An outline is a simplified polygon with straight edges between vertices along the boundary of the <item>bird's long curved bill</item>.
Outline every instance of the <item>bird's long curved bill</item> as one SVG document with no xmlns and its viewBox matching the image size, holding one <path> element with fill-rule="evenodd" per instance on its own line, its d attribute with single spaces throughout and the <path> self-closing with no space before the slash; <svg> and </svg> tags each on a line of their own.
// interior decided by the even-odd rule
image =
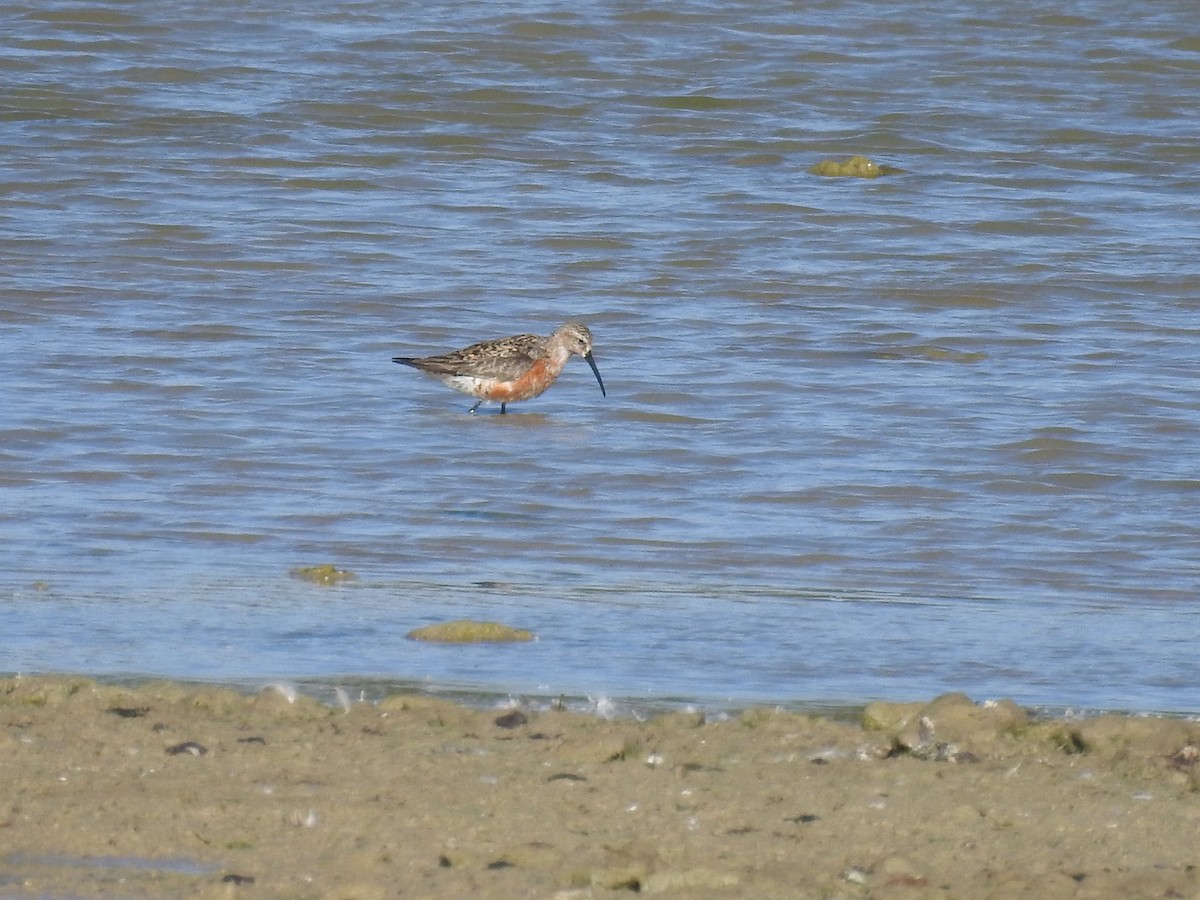
<svg viewBox="0 0 1200 900">
<path fill-rule="evenodd" d="M 591 353 L 589 352 L 584 357 L 592 370 L 601 389 L 602 395 L 606 397 L 606 391 L 596 363 Z"/>
</svg>

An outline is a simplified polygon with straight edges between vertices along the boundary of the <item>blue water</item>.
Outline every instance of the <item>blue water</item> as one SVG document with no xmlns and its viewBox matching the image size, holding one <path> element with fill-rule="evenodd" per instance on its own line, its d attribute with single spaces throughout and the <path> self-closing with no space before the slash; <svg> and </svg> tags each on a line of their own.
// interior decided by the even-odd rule
<svg viewBox="0 0 1200 900">
<path fill-rule="evenodd" d="M 1032 6 L 686 3 L 662 10 L 608 3 L 454 6 L 346 3 L 222 8 L 140 1 L 9 5 L 0 11 L 0 331 L 0 672 L 54 671 L 231 681 L 372 679 L 440 688 L 711 703 L 863 701 L 958 691 L 1040 705 L 1200 712 L 1190 651 L 1200 636 L 1200 274 L 1198 225 L 1200 41 L 1190 4 L 1164 3 L 1147 10 L 1082 0 L 1052 14 Z M 470 400 L 389 361 L 525 331 L 546 334 L 569 317 L 591 326 L 607 399 L 578 359 L 543 398 L 469 417 Z M 444 648 L 406 640 L 412 627 L 456 617 L 493 618 L 537 633 L 531 646 Z M 903 171 L 874 180 L 818 178 L 813 163 L 860 154 Z M 288 576 L 293 567 L 328 562 L 357 573 L 354 583 L 323 589 Z"/>
</svg>

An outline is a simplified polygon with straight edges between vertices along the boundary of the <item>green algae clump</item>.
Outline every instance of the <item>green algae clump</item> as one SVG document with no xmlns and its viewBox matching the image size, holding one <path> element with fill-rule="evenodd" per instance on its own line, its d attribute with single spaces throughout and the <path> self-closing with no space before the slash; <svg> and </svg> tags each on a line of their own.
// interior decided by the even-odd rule
<svg viewBox="0 0 1200 900">
<path fill-rule="evenodd" d="M 809 172 L 816 175 L 828 177 L 846 177 L 875 178 L 885 175 L 897 173 L 903 171 L 893 167 L 879 165 L 865 156 L 857 155 L 841 161 L 830 159 L 822 160 L 810 167 Z"/>
<path fill-rule="evenodd" d="M 531 641 L 535 638 L 529 630 L 518 629 L 498 623 L 467 620 L 460 620 L 435 624 L 415 629 L 407 634 L 408 639 L 430 642 L 449 643 L 479 643 L 524 642 Z"/>
<path fill-rule="evenodd" d="M 291 570 L 289 574 L 293 577 L 319 585 L 329 585 L 356 580 L 356 575 L 349 571 L 340 569 L 330 563 L 320 565 L 299 567 Z"/>
</svg>

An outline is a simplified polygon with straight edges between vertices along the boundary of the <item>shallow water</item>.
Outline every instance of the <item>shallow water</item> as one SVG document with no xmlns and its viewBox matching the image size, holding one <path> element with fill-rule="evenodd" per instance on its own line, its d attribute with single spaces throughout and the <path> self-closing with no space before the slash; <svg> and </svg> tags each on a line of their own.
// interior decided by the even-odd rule
<svg viewBox="0 0 1200 900">
<path fill-rule="evenodd" d="M 1029 4 L 705 4 L 298 4 L 131 3 L 8 4 L 0 13 L 0 539 L 4 552 L 0 670 L 161 675 L 222 680 L 378 678 L 496 690 L 742 702 L 923 697 L 949 688 L 1036 704 L 1200 711 L 1192 661 L 1200 627 L 1200 378 L 1199 150 L 1200 36 L 1190 3 L 1130 6 L 1079 0 L 1052 14 Z M 578 359 L 542 399 L 468 417 L 472 401 L 389 361 L 528 330 L 545 334 L 569 317 L 590 324 L 607 399 Z M 455 616 L 496 618 L 537 632 L 533 646 L 446 649 L 405 641 L 410 628 Z M 905 171 L 872 181 L 809 175 L 814 162 L 856 154 Z M 287 577 L 293 566 L 326 562 L 355 571 L 354 584 L 321 589 Z"/>
</svg>

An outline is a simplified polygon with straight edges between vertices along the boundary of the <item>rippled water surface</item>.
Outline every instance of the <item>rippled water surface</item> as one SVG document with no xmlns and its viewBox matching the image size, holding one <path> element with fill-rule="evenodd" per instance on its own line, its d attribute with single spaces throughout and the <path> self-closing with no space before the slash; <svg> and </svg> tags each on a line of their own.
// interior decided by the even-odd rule
<svg viewBox="0 0 1200 900">
<path fill-rule="evenodd" d="M 1040 704 L 1200 712 L 1195 660 L 1200 631 L 1200 29 L 1193 3 L 849 3 L 355 3 L 50 2 L 0 7 L 0 670 L 162 675 L 217 680 L 369 678 L 502 691 L 742 703 L 914 698 L 952 689 Z M 577 358 L 547 395 L 498 413 L 390 361 L 525 331 L 546 334 L 569 317 L 591 326 L 607 399 Z M 405 640 L 412 627 L 455 617 L 498 619 L 537 632 L 533 646 L 443 648 Z M 860 154 L 901 171 L 876 179 L 816 177 L 813 163 Z M 328 562 L 357 573 L 355 583 L 325 589 L 288 577 L 294 566 Z"/>
</svg>

